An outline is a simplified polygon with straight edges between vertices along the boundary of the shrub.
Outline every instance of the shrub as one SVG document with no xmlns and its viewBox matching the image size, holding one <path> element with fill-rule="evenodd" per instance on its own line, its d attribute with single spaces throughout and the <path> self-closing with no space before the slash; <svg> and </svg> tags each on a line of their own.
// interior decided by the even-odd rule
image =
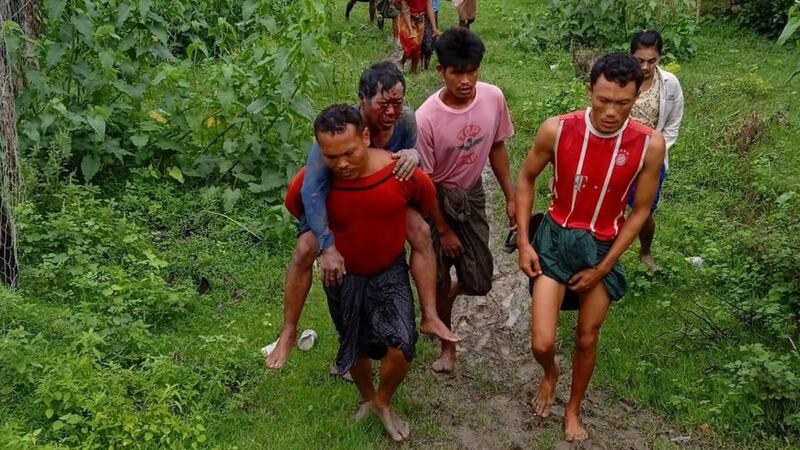
<svg viewBox="0 0 800 450">
<path fill-rule="evenodd" d="M 794 3 L 794 0 L 732 0 L 731 13 L 742 26 L 752 29 L 768 37 L 776 38 L 781 32 L 787 22 L 787 12 Z"/>
<path fill-rule="evenodd" d="M 550 0 L 551 7 L 544 18 L 536 21 L 530 14 L 525 17 L 525 25 L 520 27 L 523 31 L 517 39 L 517 44 L 534 49 L 541 49 L 553 45 L 564 48 L 581 47 L 627 49 L 632 35 L 637 31 L 647 28 L 659 29 L 665 41 L 664 55 L 666 59 L 679 59 L 691 57 L 695 53 L 694 36 L 696 25 L 696 2 L 692 0 L 673 0 L 668 2 L 619 0 Z"/>
<path fill-rule="evenodd" d="M 289 174 L 302 164 L 303 151 L 310 141 L 310 124 L 314 111 L 309 99 L 324 74 L 328 27 L 325 9 L 318 0 L 279 2 L 260 0 L 228 3 L 211 0 L 192 2 L 167 1 L 77 0 L 67 9 L 64 2 L 48 2 L 41 29 L 47 30 L 36 43 L 38 63 L 25 70 L 28 87 L 18 97 L 20 151 L 41 170 L 57 166 L 57 172 L 79 172 L 87 182 L 96 176 L 125 175 L 130 167 L 153 165 L 180 183 L 210 178 L 222 188 L 230 206 L 247 190 L 276 202 Z M 9 26 L 2 35 L 8 49 L 19 49 L 23 38 L 18 27 Z M 12 57 L 25 58 L 18 51 Z"/>
</svg>

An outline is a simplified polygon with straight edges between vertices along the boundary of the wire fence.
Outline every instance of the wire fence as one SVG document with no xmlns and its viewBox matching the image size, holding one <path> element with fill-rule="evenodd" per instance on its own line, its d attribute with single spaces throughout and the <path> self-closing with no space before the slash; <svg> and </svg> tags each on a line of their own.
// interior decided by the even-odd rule
<svg viewBox="0 0 800 450">
<path fill-rule="evenodd" d="M 15 73 L 20 74 L 21 70 L 12 66 L 9 50 L 6 46 L 4 39 L 0 39 L 0 174 L 2 178 L 0 182 L 0 281 L 11 287 L 17 286 L 19 275 L 19 267 L 17 255 L 17 240 L 15 210 L 22 199 L 24 192 L 24 185 L 19 165 L 17 131 L 16 127 L 17 121 L 15 102 L 15 92 L 23 85 L 21 79 L 15 79 Z M 35 38 L 36 32 L 35 5 L 34 0 L 0 0 L 0 37 L 4 37 L 7 21 L 13 19 L 30 38 Z"/>
</svg>

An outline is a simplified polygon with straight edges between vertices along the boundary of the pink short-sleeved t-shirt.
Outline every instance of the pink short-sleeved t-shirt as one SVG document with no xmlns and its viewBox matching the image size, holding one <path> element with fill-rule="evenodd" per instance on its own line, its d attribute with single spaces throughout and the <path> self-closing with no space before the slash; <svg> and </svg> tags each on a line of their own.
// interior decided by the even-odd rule
<svg viewBox="0 0 800 450">
<path fill-rule="evenodd" d="M 478 82 L 476 86 L 476 97 L 468 107 L 461 109 L 450 108 L 441 101 L 439 91 L 430 96 L 416 112 L 418 131 L 417 146 L 421 156 L 421 165 L 423 170 L 430 175 L 434 183 L 449 187 L 470 188 L 477 182 L 485 165 L 492 147 L 495 143 L 509 139 L 514 132 L 505 98 L 501 90 L 496 86 L 486 83 Z"/>
</svg>

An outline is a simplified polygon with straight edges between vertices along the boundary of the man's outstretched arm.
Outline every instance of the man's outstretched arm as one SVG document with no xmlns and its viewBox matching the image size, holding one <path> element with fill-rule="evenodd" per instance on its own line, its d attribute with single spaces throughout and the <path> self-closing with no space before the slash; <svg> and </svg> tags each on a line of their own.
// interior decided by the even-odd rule
<svg viewBox="0 0 800 450">
<path fill-rule="evenodd" d="M 519 265 L 522 271 L 529 277 L 535 277 L 542 274 L 537 255 L 528 238 L 530 215 L 534 205 L 536 182 L 537 178 L 548 164 L 553 160 L 555 150 L 554 145 L 559 122 L 559 117 L 553 117 L 544 122 L 539 128 L 532 147 L 520 171 L 518 178 L 515 199 L 516 206 L 517 242 L 519 253 Z"/>
<path fill-rule="evenodd" d="M 632 211 L 626 220 L 616 239 L 604 258 L 596 267 L 584 270 L 574 275 L 570 281 L 570 289 L 576 292 L 581 292 L 591 288 L 610 272 L 613 266 L 636 238 L 651 212 L 651 206 L 658 187 L 660 170 L 663 164 L 666 150 L 665 138 L 659 133 L 655 132 L 651 139 L 642 169 L 636 181 L 636 189 Z"/>
</svg>

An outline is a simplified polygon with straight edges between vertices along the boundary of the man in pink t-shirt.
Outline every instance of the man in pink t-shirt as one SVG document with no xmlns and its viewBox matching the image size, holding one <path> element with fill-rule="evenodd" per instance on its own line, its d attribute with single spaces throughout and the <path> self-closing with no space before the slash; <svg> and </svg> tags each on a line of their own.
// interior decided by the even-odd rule
<svg viewBox="0 0 800 450">
<path fill-rule="evenodd" d="M 515 210 L 508 158 L 505 141 L 513 135 L 513 128 L 504 95 L 496 86 L 477 81 L 479 68 L 485 49 L 480 39 L 466 28 L 451 28 L 440 35 L 435 47 L 439 64 L 436 68 L 446 85 L 428 98 L 417 111 L 418 145 L 423 170 L 430 175 L 437 189 L 438 204 L 431 213 L 436 230 L 433 234 L 434 247 L 438 258 L 437 289 L 437 307 L 441 320 L 450 328 L 453 302 L 458 294 L 486 295 L 492 287 L 493 263 L 488 243 L 489 231 L 481 173 L 488 159 L 504 195 L 509 226 L 516 227 Z M 451 372 L 455 362 L 455 343 L 442 341 L 442 353 L 432 368 L 438 372 Z M 450 277 L 451 266 L 456 268 L 457 282 L 453 283 Z"/>
</svg>

